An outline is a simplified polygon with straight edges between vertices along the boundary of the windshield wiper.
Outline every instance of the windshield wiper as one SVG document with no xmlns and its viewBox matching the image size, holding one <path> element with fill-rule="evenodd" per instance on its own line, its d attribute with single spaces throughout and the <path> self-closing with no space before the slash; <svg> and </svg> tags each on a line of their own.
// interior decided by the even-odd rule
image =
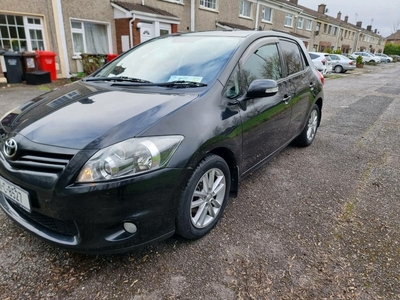
<svg viewBox="0 0 400 300">
<path fill-rule="evenodd" d="M 112 86 L 150 86 L 148 87 L 155 86 L 165 87 L 178 88 L 187 88 L 202 87 L 207 86 L 207 84 L 198 82 L 187 81 L 183 81 L 179 81 L 163 82 L 159 83 L 143 82 L 116 82 L 112 83 Z"/>
<path fill-rule="evenodd" d="M 114 81 L 139 83 L 153 83 L 150 81 L 138 78 L 135 78 L 123 76 L 115 76 L 113 77 L 92 77 L 84 79 L 84 81 Z"/>
</svg>

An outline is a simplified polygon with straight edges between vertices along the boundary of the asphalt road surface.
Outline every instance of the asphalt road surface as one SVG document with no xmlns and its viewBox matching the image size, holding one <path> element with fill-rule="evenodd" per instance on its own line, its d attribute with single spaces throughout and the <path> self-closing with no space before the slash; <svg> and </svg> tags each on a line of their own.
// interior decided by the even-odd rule
<svg viewBox="0 0 400 300">
<path fill-rule="evenodd" d="M 21 229 L 0 212 L 0 299 L 9 299 L 244 299 L 400 299 L 400 95 L 400 63 L 365 68 L 361 75 L 358 70 L 342 75 L 331 75 L 325 82 L 325 99 L 322 122 L 313 145 L 307 148 L 298 148 L 290 146 L 264 167 L 241 182 L 238 199 L 231 199 L 219 224 L 208 236 L 196 241 L 187 241 L 174 237 L 160 243 L 127 254 L 104 256 L 87 256 L 60 249 L 45 243 Z M 0 89 L 0 114 L 16 106 L 42 93 L 46 87 L 13 86 Z"/>
</svg>

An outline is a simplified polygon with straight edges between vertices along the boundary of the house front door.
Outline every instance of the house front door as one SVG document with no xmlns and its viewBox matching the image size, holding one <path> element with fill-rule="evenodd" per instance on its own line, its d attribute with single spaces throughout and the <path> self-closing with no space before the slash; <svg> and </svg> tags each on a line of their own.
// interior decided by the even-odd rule
<svg viewBox="0 0 400 300">
<path fill-rule="evenodd" d="M 140 29 L 141 39 L 141 43 L 146 41 L 154 37 L 155 37 L 154 26 L 154 24 L 146 23 L 142 23 L 142 25 Z"/>
</svg>

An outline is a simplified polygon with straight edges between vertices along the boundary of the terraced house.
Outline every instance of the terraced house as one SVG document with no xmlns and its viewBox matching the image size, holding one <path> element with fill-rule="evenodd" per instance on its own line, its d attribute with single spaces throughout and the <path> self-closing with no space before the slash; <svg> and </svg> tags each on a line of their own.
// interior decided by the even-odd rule
<svg viewBox="0 0 400 300">
<path fill-rule="evenodd" d="M 363 50 L 382 53 L 386 40 L 369 26 L 363 29 L 361 21 L 353 25 L 347 17 L 338 12 L 336 17 L 327 15 L 326 4 L 321 4 L 314 8 L 303 7 L 297 0 L 73 0 L 36 0 L 21 2 L 10 0 L 1 0 L 0 5 L 0 49 L 21 51 L 49 50 L 56 53 L 58 78 L 68 77 L 79 71 L 80 65 L 79 54 L 86 53 L 96 54 L 121 53 L 138 44 L 151 38 L 165 34 L 181 32 L 209 30 L 274 30 L 287 32 L 300 38 L 309 50 L 322 51 L 341 49 L 345 53 Z"/>
</svg>

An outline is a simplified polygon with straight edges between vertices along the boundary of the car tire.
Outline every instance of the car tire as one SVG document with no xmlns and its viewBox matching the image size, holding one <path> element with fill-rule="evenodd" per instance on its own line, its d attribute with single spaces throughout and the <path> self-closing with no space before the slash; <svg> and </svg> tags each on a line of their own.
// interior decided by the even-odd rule
<svg viewBox="0 0 400 300">
<path fill-rule="evenodd" d="M 306 147 L 312 144 L 312 143 L 315 138 L 317 131 L 320 119 L 320 111 L 319 107 L 315 104 L 314 103 L 310 112 L 305 126 L 303 130 L 298 137 L 297 137 L 295 141 L 297 145 L 302 147 Z"/>
<path fill-rule="evenodd" d="M 335 73 L 342 73 L 343 69 L 342 67 L 338 65 L 337 67 L 336 65 L 334 69 Z"/>
<path fill-rule="evenodd" d="M 189 239 L 197 239 L 202 237 L 208 233 L 217 223 L 220 218 L 228 200 L 231 181 L 231 177 L 229 167 L 225 161 L 220 156 L 209 154 L 202 160 L 196 168 L 184 189 L 178 205 L 178 211 L 176 219 L 176 233 L 182 237 Z"/>
</svg>

